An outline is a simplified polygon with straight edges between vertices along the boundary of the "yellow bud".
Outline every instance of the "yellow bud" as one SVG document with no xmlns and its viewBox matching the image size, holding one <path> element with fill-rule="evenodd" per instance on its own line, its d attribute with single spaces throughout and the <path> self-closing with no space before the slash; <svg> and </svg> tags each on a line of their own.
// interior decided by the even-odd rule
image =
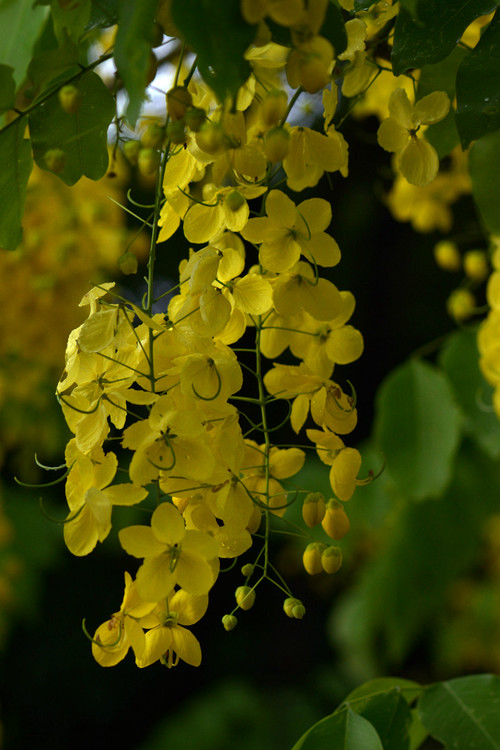
<svg viewBox="0 0 500 750">
<path fill-rule="evenodd" d="M 242 575 L 248 578 L 253 574 L 254 570 L 254 565 L 250 564 L 246 564 L 242 566 L 241 571 Z"/>
<path fill-rule="evenodd" d="M 154 149 L 149 148 L 147 149 L 140 149 L 138 156 L 138 168 L 141 174 L 146 175 L 154 174 L 160 165 L 161 157 L 159 152 Z"/>
<path fill-rule="evenodd" d="M 138 162 L 138 156 L 141 149 L 141 143 L 136 140 L 129 140 L 124 143 L 123 148 L 123 152 L 129 163 L 135 166 Z"/>
<path fill-rule="evenodd" d="M 326 548 L 323 553 L 321 559 L 321 563 L 323 570 L 329 574 L 333 574 L 339 570 L 342 564 L 342 550 L 338 547 L 332 546 Z"/>
<path fill-rule="evenodd" d="M 457 322 L 461 322 L 466 320 L 474 314 L 474 310 L 476 306 L 476 300 L 472 293 L 466 289 L 457 289 L 451 293 L 447 301 L 447 310 L 451 317 Z"/>
<path fill-rule="evenodd" d="M 343 538 L 348 532 L 350 528 L 350 524 L 349 519 L 341 503 L 334 499 L 330 499 L 327 505 L 325 515 L 321 522 L 321 524 L 324 530 L 332 539 L 339 540 Z"/>
<path fill-rule="evenodd" d="M 168 137 L 171 142 L 175 144 L 182 144 L 186 141 L 185 128 L 183 121 L 175 121 L 168 124 L 166 131 Z"/>
<path fill-rule="evenodd" d="M 456 271 L 460 270 L 461 264 L 461 257 L 456 244 L 448 240 L 444 240 L 437 243 L 434 248 L 434 257 L 438 266 L 444 270 L 449 271 Z"/>
<path fill-rule="evenodd" d="M 222 624 L 226 631 L 230 631 L 236 627 L 237 623 L 237 618 L 233 615 L 229 615 L 227 614 L 222 617 Z"/>
<path fill-rule="evenodd" d="M 323 570 L 321 561 L 322 559 L 322 554 L 326 547 L 326 544 L 315 542 L 308 544 L 303 554 L 303 565 L 308 574 L 313 575 L 320 573 Z"/>
<path fill-rule="evenodd" d="M 198 132 L 206 120 L 206 114 L 204 110 L 200 108 L 194 107 L 187 111 L 184 117 L 184 123 L 190 130 L 194 132 Z"/>
<path fill-rule="evenodd" d="M 490 270 L 488 260 L 485 252 L 481 250 L 472 250 L 465 253 L 463 261 L 465 274 L 474 281 L 481 282 L 487 278 Z"/>
<path fill-rule="evenodd" d="M 302 619 L 307 611 L 302 603 L 295 605 L 292 609 L 292 617 L 295 619 Z"/>
<path fill-rule="evenodd" d="M 129 275 L 133 274 L 137 272 L 138 264 L 137 258 L 134 253 L 127 251 L 122 254 L 118 260 L 118 264 L 121 270 L 125 275 Z"/>
<path fill-rule="evenodd" d="M 64 169 L 66 165 L 67 158 L 66 154 L 62 149 L 58 148 L 47 150 L 44 155 L 44 160 L 46 165 L 49 170 L 57 174 L 61 173 Z"/>
<path fill-rule="evenodd" d="M 166 95 L 167 101 L 167 110 L 172 120 L 176 121 L 182 119 L 186 113 L 186 112 L 192 105 L 192 97 L 189 91 L 184 86 L 176 86 L 168 91 Z"/>
<path fill-rule="evenodd" d="M 265 133 L 263 145 L 266 158 L 273 164 L 281 161 L 288 155 L 290 136 L 288 131 L 280 127 L 276 127 Z"/>
<path fill-rule="evenodd" d="M 236 589 L 235 594 L 236 601 L 240 608 L 244 610 L 249 610 L 253 605 L 255 601 L 255 590 L 247 586 L 241 586 Z"/>
<path fill-rule="evenodd" d="M 156 123 L 151 123 L 145 130 L 141 138 L 141 143 L 144 148 L 149 148 L 158 149 L 162 147 L 165 139 L 165 128 Z"/>
<path fill-rule="evenodd" d="M 302 602 L 294 597 L 289 597 L 283 601 L 283 609 L 285 613 L 288 617 L 293 618 L 292 609 L 296 606 Z"/>
<path fill-rule="evenodd" d="M 66 113 L 73 114 L 77 112 L 80 107 L 82 99 L 81 93 L 77 87 L 71 83 L 62 87 L 58 92 L 58 96 L 61 107 Z"/>
<path fill-rule="evenodd" d="M 309 528 L 312 528 L 322 521 L 325 514 L 326 506 L 324 498 L 321 493 L 308 493 L 304 500 L 302 508 L 302 514 L 304 521 Z"/>
<path fill-rule="evenodd" d="M 201 150 L 210 155 L 218 155 L 224 152 L 226 148 L 226 141 L 222 127 L 217 124 L 206 122 L 200 129 L 196 136 L 196 142 Z"/>
</svg>

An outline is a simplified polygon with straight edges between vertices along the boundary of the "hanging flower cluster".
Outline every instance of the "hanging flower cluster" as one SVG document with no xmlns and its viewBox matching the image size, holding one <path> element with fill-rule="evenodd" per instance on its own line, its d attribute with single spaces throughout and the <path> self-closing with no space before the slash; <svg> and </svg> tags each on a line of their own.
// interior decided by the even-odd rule
<svg viewBox="0 0 500 750">
<path fill-rule="evenodd" d="M 92 654 L 103 667 L 117 664 L 131 647 L 140 668 L 159 660 L 170 667 L 180 660 L 198 666 L 202 650 L 189 628 L 203 616 L 222 561 L 239 557 L 261 539 L 253 564 L 243 565 L 244 584 L 236 589 L 236 608 L 222 620 L 228 631 L 236 625 L 236 611 L 251 608 L 260 582 L 270 580 L 283 594 L 285 615 L 299 620 L 306 610 L 269 562 L 269 538 L 276 523 L 287 524 L 286 509 L 300 493 L 290 493 L 288 481 L 305 463 L 305 442 L 330 469 L 331 500 L 316 493 L 303 493 L 304 567 L 309 574 L 338 571 L 342 561 L 341 548 L 314 541 L 308 530 L 319 523 L 332 540 L 340 540 L 350 529 L 344 506 L 360 483 L 361 454 L 344 442 L 357 424 L 355 391 L 344 387 L 337 367 L 357 361 L 363 350 L 363 335 L 349 323 L 355 307 L 354 297 L 321 273 L 338 265 L 342 251 L 328 231 L 332 218 L 331 204 L 322 198 L 295 199 L 294 193 L 316 186 L 325 172 L 348 174 L 348 145 L 334 123 L 338 97 L 335 76 L 342 76 L 351 96 L 371 82 L 378 62 L 365 43 L 375 31 L 359 17 L 348 23 L 348 48 L 336 59 L 332 45 L 321 33 L 328 3 L 281 2 L 242 3 L 243 19 L 258 26 L 257 43 L 246 52 L 254 73 L 232 103 L 219 104 L 192 67 L 180 85 L 182 59 L 173 88 L 167 93 L 167 122 L 143 129 L 142 141 L 127 141 L 124 152 L 147 174 L 160 165 L 146 293 L 141 307 L 119 296 L 110 282 L 93 287 L 80 301 L 90 312 L 84 323 L 69 335 L 65 370 L 56 391 L 72 436 L 66 450 L 68 512 L 63 538 L 73 555 L 87 555 L 111 533 L 114 506 L 138 506 L 151 510 L 150 524 L 129 526 L 118 531 L 121 547 L 139 564 L 135 579 L 127 572 L 122 606 L 92 636 Z M 420 123 L 443 118 L 450 103 L 441 91 L 413 107 L 400 88 L 389 101 L 390 118 L 378 133 L 383 147 L 395 151 L 422 185 L 436 175 L 438 158 L 416 133 Z M 157 242 L 168 240 L 180 226 L 190 246 L 189 256 L 180 263 L 178 281 L 169 294 L 154 297 L 154 270 Z M 321 132 L 288 121 L 303 90 L 322 93 L 323 125 Z M 266 19 L 291 29 L 291 49 L 266 40 Z M 272 444 L 273 432 L 288 421 L 302 442 L 296 446 Z M 288 418 L 273 416 L 287 402 Z M 254 358 L 250 365 L 238 357 L 241 351 Z M 123 448 L 119 458 L 112 446 Z"/>
</svg>

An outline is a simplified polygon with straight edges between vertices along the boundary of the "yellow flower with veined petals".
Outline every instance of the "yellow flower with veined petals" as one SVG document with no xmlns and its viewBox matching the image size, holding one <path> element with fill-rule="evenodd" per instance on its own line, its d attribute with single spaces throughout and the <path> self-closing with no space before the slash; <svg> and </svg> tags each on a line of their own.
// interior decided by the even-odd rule
<svg viewBox="0 0 500 750">
<path fill-rule="evenodd" d="M 183 518 L 177 509 L 167 501 L 156 507 L 151 520 L 151 527 L 141 526 L 133 526 L 123 529 L 119 533 L 120 544 L 127 553 L 144 560 L 137 573 L 136 582 L 138 594 L 146 601 L 157 602 L 167 596 L 173 589 L 175 585 L 179 585 L 189 593 L 195 596 L 206 594 L 215 582 L 214 570 L 210 563 L 217 556 L 218 544 L 212 537 L 205 533 L 193 530 L 186 530 Z"/>
<path fill-rule="evenodd" d="M 225 228 L 238 233 L 247 223 L 249 215 L 249 207 L 246 199 L 256 198 L 264 193 L 267 188 L 256 186 L 218 187 L 212 183 L 204 185 L 203 192 L 204 203 L 194 203 L 187 211 L 184 217 L 183 231 L 186 238 L 189 242 L 200 244 L 209 242 Z"/>
<path fill-rule="evenodd" d="M 136 659 L 143 655 L 146 643 L 143 629 L 137 620 L 147 615 L 155 607 L 155 603 L 145 602 L 138 596 L 136 585 L 129 573 L 125 571 L 125 589 L 122 603 L 119 611 L 113 614 L 110 619 L 99 626 L 94 635 L 92 645 L 92 653 L 96 661 L 103 667 L 113 666 L 120 662 L 126 655 L 129 649 L 133 649 Z"/>
<path fill-rule="evenodd" d="M 319 265 L 328 267 L 336 265 L 340 259 L 340 251 L 334 239 L 324 231 L 331 223 L 331 208 L 326 200 L 318 198 L 309 199 L 296 206 L 291 199 L 279 190 L 272 190 L 266 198 L 266 216 L 250 219 L 240 232 L 244 238 L 253 243 L 262 243 L 259 254 L 260 263 L 268 270 L 279 273 L 289 270 L 299 259 L 301 254 Z"/>
<path fill-rule="evenodd" d="M 397 88 L 391 95 L 389 101 L 389 108 L 390 116 L 382 122 L 378 130 L 377 136 L 379 144 L 386 150 L 397 154 L 399 167 L 403 176 L 413 185 L 424 186 L 431 182 L 437 175 L 439 168 L 439 161 L 437 153 L 432 145 L 427 141 L 418 137 L 417 133 L 421 126 L 433 124 L 442 120 L 448 113 L 450 105 L 448 95 L 442 91 L 435 91 L 419 100 L 415 105 L 411 105 L 407 93 L 401 88 Z"/>
<path fill-rule="evenodd" d="M 99 541 L 104 541 L 111 529 L 111 515 L 113 505 L 131 506 L 138 503 L 148 495 L 147 490 L 128 483 L 109 486 L 115 475 L 118 463 L 115 453 L 104 454 L 101 448 L 94 450 L 90 458 L 79 451 L 73 438 L 69 443 L 66 450 L 66 465 L 71 466 L 66 483 L 66 495 L 70 511 L 64 526 L 64 537 L 67 547 L 74 555 L 81 556 L 89 554 Z"/>
<path fill-rule="evenodd" d="M 148 666 L 156 661 L 160 660 L 168 667 L 176 666 L 180 659 L 193 666 L 198 666 L 201 662 L 201 649 L 197 638 L 184 626 L 194 624 L 205 614 L 208 604 L 208 595 L 193 596 L 182 589 L 168 595 L 165 604 L 159 603 L 153 612 L 141 620 L 141 626 L 147 629 L 145 636 L 145 647 L 141 656 L 137 655 L 136 663 L 139 668 Z"/>
</svg>

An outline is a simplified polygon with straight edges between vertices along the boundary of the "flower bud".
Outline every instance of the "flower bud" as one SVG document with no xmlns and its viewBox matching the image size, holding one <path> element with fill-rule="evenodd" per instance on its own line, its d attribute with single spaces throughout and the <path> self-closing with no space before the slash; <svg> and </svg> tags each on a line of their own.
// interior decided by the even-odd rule
<svg viewBox="0 0 500 750">
<path fill-rule="evenodd" d="M 163 145 L 165 138 L 165 128 L 156 123 L 151 123 L 145 130 L 141 138 L 142 147 L 147 148 L 160 149 Z"/>
<path fill-rule="evenodd" d="M 71 84 L 62 86 L 58 93 L 58 96 L 61 107 L 67 114 L 73 114 L 77 112 L 80 107 L 82 99 L 81 93 L 75 85 Z"/>
<path fill-rule="evenodd" d="M 183 119 L 186 126 L 193 132 L 198 132 L 206 120 L 206 114 L 204 110 L 200 108 L 194 107 L 187 111 Z"/>
<path fill-rule="evenodd" d="M 290 597 L 284 600 L 283 607 L 284 611 L 287 616 L 293 619 L 301 619 L 304 615 L 306 610 L 302 603 L 298 598 Z"/>
<path fill-rule="evenodd" d="M 280 127 L 276 127 L 268 131 L 264 137 L 264 144 L 263 142 L 265 157 L 272 163 L 276 163 L 282 161 L 287 155 L 289 147 L 290 136 L 287 130 Z"/>
<path fill-rule="evenodd" d="M 196 142 L 199 148 L 207 154 L 210 155 L 218 155 L 224 152 L 226 145 L 226 141 L 222 127 L 217 124 L 206 122 L 196 134 Z"/>
<path fill-rule="evenodd" d="M 57 148 L 47 150 L 44 155 L 44 160 L 46 165 L 49 170 L 57 174 L 61 173 L 64 169 L 66 165 L 67 159 L 66 153 L 61 149 Z"/>
<path fill-rule="evenodd" d="M 222 617 L 222 624 L 226 631 L 230 631 L 236 627 L 237 623 L 237 618 L 233 615 L 232 615 L 227 614 Z"/>
<path fill-rule="evenodd" d="M 476 302 L 474 295 L 466 289 L 457 289 L 452 292 L 447 301 L 447 310 L 451 317 L 457 322 L 465 321 L 473 315 Z"/>
<path fill-rule="evenodd" d="M 254 570 L 254 565 L 248 563 L 242 566 L 241 571 L 242 575 L 248 578 L 253 574 Z"/>
<path fill-rule="evenodd" d="M 341 503 L 334 499 L 330 499 L 327 505 L 325 515 L 321 523 L 322 526 L 327 535 L 333 539 L 338 540 L 342 539 L 348 532 L 350 528 L 350 521 Z"/>
<path fill-rule="evenodd" d="M 166 131 L 168 137 L 171 142 L 175 144 L 182 144 L 186 141 L 185 127 L 182 121 L 175 121 L 168 124 Z"/>
<path fill-rule="evenodd" d="M 485 252 L 481 250 L 472 250 L 465 253 L 463 261 L 465 274 L 474 281 L 479 283 L 485 280 L 489 274 L 489 263 Z"/>
<path fill-rule="evenodd" d="M 337 572 L 340 568 L 342 564 L 342 551 L 339 547 L 333 546 L 329 546 L 323 552 L 321 558 L 321 565 L 324 571 L 330 574 Z"/>
<path fill-rule="evenodd" d="M 456 244 L 448 240 L 444 240 L 437 243 L 434 248 L 434 257 L 438 266 L 444 270 L 452 272 L 460 270 L 461 264 L 461 257 Z"/>
<path fill-rule="evenodd" d="M 317 492 L 307 494 L 304 500 L 302 508 L 302 514 L 304 521 L 309 528 L 312 528 L 322 521 L 325 514 L 326 506 L 324 498 L 322 494 Z"/>
<path fill-rule="evenodd" d="M 123 274 L 128 275 L 133 274 L 137 272 L 138 264 L 137 258 L 134 253 L 127 251 L 121 255 L 118 260 L 118 264 Z"/>
<path fill-rule="evenodd" d="M 303 554 L 303 565 L 308 574 L 313 575 L 320 573 L 323 569 L 321 561 L 323 552 L 326 547 L 326 544 L 316 542 L 308 544 Z"/>
<path fill-rule="evenodd" d="M 167 110 L 172 120 L 176 121 L 182 119 L 186 113 L 186 112 L 192 105 L 192 97 L 188 89 L 183 86 L 176 86 L 169 90 L 166 95 L 167 105 Z"/>
<path fill-rule="evenodd" d="M 149 148 L 147 149 L 141 148 L 138 155 L 138 168 L 141 174 L 146 175 L 154 174 L 160 165 L 161 157 L 159 152 L 154 149 Z"/>
<path fill-rule="evenodd" d="M 136 140 L 129 140 L 124 143 L 123 148 L 123 152 L 129 163 L 135 166 L 138 162 L 138 156 L 141 149 L 141 143 Z"/>
<path fill-rule="evenodd" d="M 236 589 L 235 594 L 236 601 L 240 608 L 244 610 L 249 610 L 253 606 L 255 599 L 255 590 L 247 586 L 241 586 Z"/>
</svg>

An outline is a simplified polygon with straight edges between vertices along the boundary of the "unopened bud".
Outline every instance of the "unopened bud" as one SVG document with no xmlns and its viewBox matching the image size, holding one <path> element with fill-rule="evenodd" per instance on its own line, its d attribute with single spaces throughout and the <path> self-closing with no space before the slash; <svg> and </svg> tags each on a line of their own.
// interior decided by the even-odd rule
<svg viewBox="0 0 500 750">
<path fill-rule="evenodd" d="M 144 148 L 149 148 L 160 149 L 163 145 L 165 138 L 165 128 L 157 123 L 151 123 L 145 130 L 141 138 L 141 142 Z"/>
<path fill-rule="evenodd" d="M 461 256 L 456 244 L 448 240 L 444 240 L 437 243 L 434 248 L 434 257 L 438 266 L 444 270 L 452 272 L 460 270 L 461 264 Z"/>
<path fill-rule="evenodd" d="M 290 597 L 284 600 L 283 607 L 284 612 L 287 616 L 293 619 L 301 619 L 304 615 L 306 610 L 302 603 L 298 598 Z"/>
<path fill-rule="evenodd" d="M 321 522 L 322 527 L 329 537 L 336 540 L 342 539 L 348 532 L 350 528 L 350 521 L 342 505 L 338 500 L 330 499 L 327 505 L 325 515 Z"/>
<path fill-rule="evenodd" d="M 226 141 L 222 127 L 217 124 L 206 122 L 196 134 L 196 143 L 201 150 L 210 155 L 218 155 L 224 152 L 226 148 Z"/>
<path fill-rule="evenodd" d="M 183 144 L 186 140 L 185 128 L 182 121 L 169 122 L 166 130 L 167 136 L 171 142 L 177 145 Z"/>
<path fill-rule="evenodd" d="M 124 143 L 123 147 L 123 151 L 125 156 L 131 165 L 137 166 L 138 161 L 138 156 L 141 149 L 141 143 L 136 140 L 129 140 Z"/>
<path fill-rule="evenodd" d="M 254 565 L 248 563 L 248 564 L 243 565 L 241 569 L 241 572 L 244 577 L 248 578 L 253 574 L 254 570 Z"/>
<path fill-rule="evenodd" d="M 457 289 L 451 293 L 447 301 L 447 308 L 448 312 L 453 319 L 458 322 L 465 321 L 473 315 L 476 305 L 476 301 L 474 295 L 466 289 Z"/>
<path fill-rule="evenodd" d="M 318 492 L 313 492 L 307 494 L 303 502 L 302 511 L 302 515 L 307 527 L 312 528 L 321 522 L 325 514 L 326 506 L 324 496 Z"/>
<path fill-rule="evenodd" d="M 222 624 L 226 631 L 230 631 L 236 627 L 237 623 L 237 618 L 233 615 L 229 615 L 227 614 L 222 617 Z"/>
<path fill-rule="evenodd" d="M 321 559 L 322 561 L 322 554 L 326 547 L 326 544 L 315 542 L 308 544 L 303 554 L 303 565 L 308 574 L 315 575 L 322 572 L 323 569 Z"/>
<path fill-rule="evenodd" d="M 138 168 L 141 174 L 146 175 L 154 174 L 160 165 L 161 157 L 159 152 L 154 149 L 149 148 L 147 149 L 140 149 L 138 156 Z"/>
<path fill-rule="evenodd" d="M 231 211 L 235 212 L 245 204 L 245 198 L 238 190 L 234 190 L 228 194 L 225 200 L 226 205 Z"/>
<path fill-rule="evenodd" d="M 465 274 L 471 279 L 476 282 L 482 282 L 488 277 L 490 269 L 487 257 L 485 252 L 481 250 L 472 250 L 465 253 L 463 261 Z"/>
<path fill-rule="evenodd" d="M 186 113 L 186 112 L 192 105 L 192 97 L 188 89 L 183 86 L 176 86 L 168 91 L 166 95 L 167 105 L 167 110 L 172 120 L 176 121 L 182 119 Z"/>
<path fill-rule="evenodd" d="M 247 586 L 241 586 L 236 589 L 235 594 L 236 601 L 240 608 L 244 610 L 249 610 L 253 606 L 255 599 L 255 590 Z"/>
<path fill-rule="evenodd" d="M 184 117 L 184 123 L 190 130 L 194 132 L 198 132 L 206 120 L 206 114 L 204 110 L 200 108 L 194 107 L 187 111 Z"/>
<path fill-rule="evenodd" d="M 338 571 L 341 567 L 343 558 L 342 551 L 339 547 L 329 546 L 323 552 L 321 558 L 321 563 L 323 570 L 329 574 L 332 574 Z"/>
</svg>

